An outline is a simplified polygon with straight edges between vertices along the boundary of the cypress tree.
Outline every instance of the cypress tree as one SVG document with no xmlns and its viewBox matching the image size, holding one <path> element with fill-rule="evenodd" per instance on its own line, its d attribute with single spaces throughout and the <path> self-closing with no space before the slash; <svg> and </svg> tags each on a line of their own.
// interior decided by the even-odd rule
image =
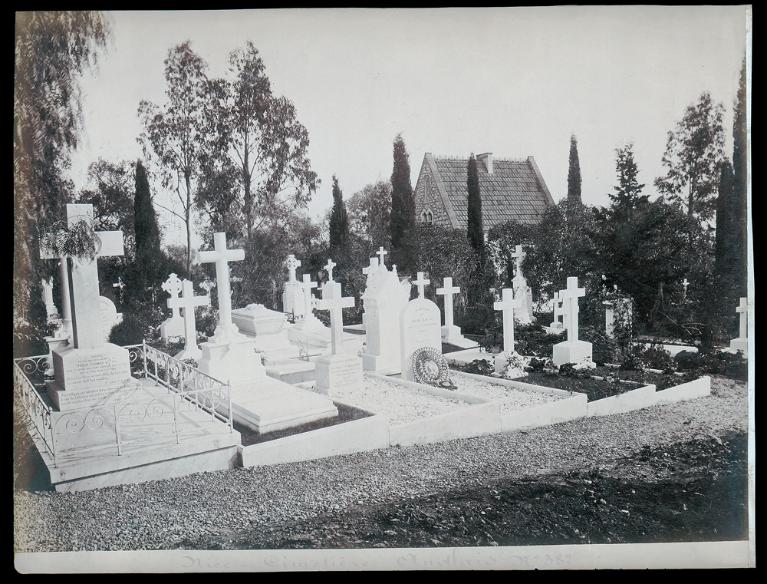
<svg viewBox="0 0 767 584">
<path fill-rule="evenodd" d="M 407 236 L 409 231 L 415 227 L 415 204 L 410 177 L 409 157 L 401 133 L 395 137 L 393 145 L 393 170 L 391 178 L 392 190 L 391 230 L 392 246 L 402 270 L 407 271 L 413 269 L 412 244 Z"/>
<path fill-rule="evenodd" d="M 733 192 L 734 205 L 733 230 L 730 236 L 734 238 L 734 244 L 739 254 L 734 258 L 736 265 L 732 273 L 736 280 L 740 295 L 745 296 L 747 292 L 747 222 L 747 199 L 748 177 L 746 113 L 747 113 L 746 64 L 744 57 L 740 74 L 739 87 L 734 111 L 733 132 L 733 154 L 732 161 L 734 176 Z"/>
<path fill-rule="evenodd" d="M 740 251 L 738 247 L 738 203 L 735 191 L 735 179 L 732 166 L 728 160 L 722 164 L 717 202 L 716 217 L 715 266 L 716 273 L 723 277 L 735 275 Z"/>
<path fill-rule="evenodd" d="M 136 162 L 134 212 L 134 219 L 136 246 L 136 263 L 141 281 L 139 285 L 143 288 L 148 278 L 153 279 L 160 262 L 162 255 L 160 247 L 160 236 L 156 213 L 152 203 L 149 185 L 145 169 L 140 160 Z"/>
<path fill-rule="evenodd" d="M 581 177 L 578 153 L 577 148 L 577 140 L 574 134 L 571 135 L 569 157 L 568 184 L 567 199 L 570 204 L 575 203 L 581 203 Z"/>
<path fill-rule="evenodd" d="M 330 218 L 330 247 L 331 255 L 335 253 L 345 253 L 347 249 L 349 238 L 349 224 L 347 211 L 337 177 L 334 174 L 332 178 L 333 182 L 332 192 L 333 196 L 333 205 Z"/>
<path fill-rule="evenodd" d="M 482 259 L 484 255 L 484 235 L 482 213 L 482 206 L 479 182 L 476 160 L 472 152 L 468 162 L 467 173 L 468 177 L 467 182 L 468 195 L 467 202 L 467 236 L 472 246 Z"/>
</svg>

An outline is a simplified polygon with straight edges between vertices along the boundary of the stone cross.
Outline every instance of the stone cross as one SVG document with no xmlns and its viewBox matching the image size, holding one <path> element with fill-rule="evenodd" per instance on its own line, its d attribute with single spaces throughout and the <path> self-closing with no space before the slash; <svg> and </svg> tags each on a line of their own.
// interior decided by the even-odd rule
<svg viewBox="0 0 767 584">
<path fill-rule="evenodd" d="M 567 338 L 568 342 L 578 341 L 578 298 L 585 296 L 585 288 L 578 288 L 578 284 L 577 277 L 567 277 L 567 288 L 560 291 L 560 297 L 567 305 L 565 311 L 565 318 L 567 322 L 566 326 L 567 330 Z"/>
<path fill-rule="evenodd" d="M 355 297 L 342 297 L 342 293 L 341 284 L 330 280 L 328 293 L 326 297 L 317 301 L 317 308 L 320 310 L 328 310 L 330 314 L 332 354 L 337 354 L 337 348 L 341 341 L 343 330 L 343 319 L 342 308 L 351 307 L 355 306 Z"/>
<path fill-rule="evenodd" d="M 513 294 L 513 289 L 505 287 L 502 291 L 502 300 L 494 303 L 494 310 L 503 312 L 503 350 L 507 353 L 514 353 L 514 309 L 523 307 L 521 296 L 519 295 L 515 298 Z"/>
<path fill-rule="evenodd" d="M 63 320 L 65 335 L 71 331 L 73 347 L 77 349 L 95 348 L 103 344 L 102 325 L 98 309 L 100 293 L 98 280 L 97 257 L 124 256 L 123 237 L 122 231 L 95 232 L 96 240 L 96 253 L 94 258 L 55 255 L 50 249 L 41 249 L 41 259 L 57 259 L 61 261 Z M 93 206 L 89 204 L 66 204 L 67 227 L 71 227 L 83 220 L 93 228 Z M 67 259 L 72 261 L 71 278 L 67 271 Z"/>
<path fill-rule="evenodd" d="M 684 287 L 683 295 L 683 299 L 686 299 L 687 294 L 687 290 L 689 283 L 686 277 L 682 283 Z"/>
<path fill-rule="evenodd" d="M 419 271 L 417 274 L 417 278 L 414 282 L 418 289 L 419 298 L 424 298 L 424 287 L 430 283 L 430 281 L 424 278 L 424 273 Z"/>
<path fill-rule="evenodd" d="M 180 299 L 177 294 L 175 297 L 168 299 L 168 307 L 174 310 L 183 309 L 185 326 L 185 353 L 198 353 L 196 324 L 195 307 L 199 306 L 210 305 L 210 296 L 194 296 L 192 281 L 184 279 L 181 284 L 183 295 Z"/>
<path fill-rule="evenodd" d="M 214 236 L 214 251 L 199 251 L 199 263 L 215 263 L 216 271 L 216 278 L 218 289 L 219 322 L 216 328 L 228 332 L 237 332 L 231 318 L 231 294 L 228 262 L 241 261 L 245 258 L 244 249 L 226 249 L 226 234 L 218 231 Z"/>
<path fill-rule="evenodd" d="M 526 255 L 523 249 L 522 245 L 516 245 L 514 253 L 513 251 L 512 256 L 515 260 L 515 276 L 522 277 L 521 265 Z"/>
<path fill-rule="evenodd" d="M 388 252 L 384 250 L 383 246 L 380 246 L 378 251 L 376 253 L 379 257 L 379 263 L 382 268 L 385 268 L 385 264 L 384 257 Z"/>
<path fill-rule="evenodd" d="M 199 285 L 200 288 L 205 291 L 207 296 L 210 297 L 210 292 L 212 288 L 216 287 L 216 283 L 212 281 L 206 277 L 206 279 L 201 283 Z"/>
<path fill-rule="evenodd" d="M 291 282 L 296 281 L 296 269 L 301 266 L 301 261 L 296 259 L 294 255 L 290 254 L 287 260 L 287 267 L 289 271 L 289 281 Z"/>
<path fill-rule="evenodd" d="M 175 302 L 171 302 L 178 299 L 180 293 L 182 292 L 183 286 L 182 280 L 179 279 L 175 273 L 171 273 L 166 281 L 162 284 L 161 288 L 172 297 L 167 300 L 167 306 L 172 309 L 172 314 L 171 318 L 180 318 L 180 315 L 178 311 L 179 305 Z"/>
<path fill-rule="evenodd" d="M 748 314 L 747 297 L 741 297 L 739 305 L 736 309 L 736 313 L 739 313 L 739 338 L 744 339 L 748 338 L 747 323 Z"/>
<path fill-rule="evenodd" d="M 328 276 L 328 281 L 333 281 L 333 269 L 337 264 L 333 262 L 332 258 L 329 258 L 328 261 L 324 267 L 324 268 L 327 272 Z"/>
<path fill-rule="evenodd" d="M 304 310 L 305 318 L 309 318 L 312 314 L 313 300 L 312 289 L 317 287 L 317 282 L 312 282 L 310 274 L 303 274 L 303 280 L 301 284 L 304 296 Z"/>
<path fill-rule="evenodd" d="M 119 297 L 121 304 L 123 301 L 123 291 L 126 285 L 125 284 L 120 276 L 118 276 L 118 282 L 112 284 L 113 289 L 114 288 L 119 288 Z"/>
<path fill-rule="evenodd" d="M 444 277 L 443 280 L 444 287 L 436 289 L 436 295 L 444 295 L 445 325 L 447 327 L 453 327 L 453 295 L 460 293 L 460 288 L 452 286 L 452 277 Z"/>
</svg>

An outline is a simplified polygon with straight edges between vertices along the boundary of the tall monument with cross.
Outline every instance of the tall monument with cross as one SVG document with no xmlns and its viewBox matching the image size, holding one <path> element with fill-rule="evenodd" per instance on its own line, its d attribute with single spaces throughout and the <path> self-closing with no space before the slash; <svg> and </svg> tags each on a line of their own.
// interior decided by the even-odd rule
<svg viewBox="0 0 767 584">
<path fill-rule="evenodd" d="M 234 385 L 251 381 L 266 376 L 266 372 L 261 362 L 260 355 L 255 351 L 254 340 L 240 333 L 232 317 L 229 263 L 244 260 L 244 249 L 227 249 L 226 234 L 218 231 L 214 236 L 214 249 L 210 251 L 199 251 L 199 263 L 214 263 L 216 270 L 216 281 L 218 293 L 218 322 L 213 336 L 201 345 L 202 355 L 198 366 L 199 370 L 217 379 Z"/>
<path fill-rule="evenodd" d="M 71 340 L 68 345 L 52 351 L 54 380 L 48 383 L 48 393 L 55 406 L 61 411 L 100 405 L 117 398 L 126 388 L 135 386 L 136 381 L 130 374 L 129 355 L 127 350 L 104 340 L 102 317 L 99 311 L 100 300 L 97 261 L 98 257 L 120 256 L 124 254 L 122 232 L 118 231 L 95 232 L 96 253 L 94 257 L 60 257 L 62 262 L 71 262 L 71 270 L 66 281 L 61 284 L 69 290 L 71 317 Z M 67 227 L 71 228 L 81 221 L 93 228 L 93 206 L 88 204 L 68 204 L 66 208 L 67 218 Z M 41 257 L 48 259 L 58 257 L 50 250 L 41 250 Z"/>
<path fill-rule="evenodd" d="M 400 314 L 409 300 L 412 283 L 406 280 L 401 282 L 395 270 L 389 271 L 381 262 L 387 252 L 381 247 L 377 253 L 380 258 L 370 258 L 370 265 L 362 270 L 367 277 L 366 288 L 361 297 L 364 309 L 363 322 L 366 333 L 366 343 L 362 357 L 364 370 L 385 373 L 399 373 L 401 369 L 400 334 Z"/>
<path fill-rule="evenodd" d="M 288 271 L 288 281 L 284 283 L 284 289 L 282 294 L 283 312 L 294 315 L 296 319 L 304 318 L 304 314 L 303 291 L 300 283 L 296 278 L 296 270 L 303 264 L 300 260 L 296 259 L 295 255 L 290 254 L 286 260 L 286 264 Z"/>
<path fill-rule="evenodd" d="M 567 363 L 579 365 L 587 363 L 591 366 L 592 352 L 592 344 L 578 339 L 578 316 L 579 312 L 578 299 L 585 296 L 585 288 L 578 288 L 578 277 L 567 277 L 567 288 L 559 292 L 565 306 L 564 315 L 567 332 L 567 340 L 553 345 L 553 362 L 558 367 Z"/>
<path fill-rule="evenodd" d="M 533 307 L 532 292 L 522 271 L 522 264 L 526 256 L 522 245 L 517 245 L 512 255 L 515 260 L 515 274 L 512 280 L 512 286 L 515 298 L 519 298 L 520 305 L 515 314 L 516 321 L 522 324 L 531 324 L 536 319 L 533 315 Z"/>
<path fill-rule="evenodd" d="M 441 333 L 443 342 L 465 349 L 477 347 L 478 343 L 465 338 L 461 333 L 461 329 L 454 324 L 454 319 L 453 296 L 460 293 L 460 288 L 453 285 L 452 277 L 444 277 L 443 282 L 443 287 L 437 289 L 436 294 L 444 297 L 444 320 L 445 324 L 441 327 Z"/>
<path fill-rule="evenodd" d="M 317 302 L 317 309 L 322 310 L 328 310 L 330 314 L 331 332 L 331 353 L 319 357 L 316 361 L 316 379 L 315 390 L 328 396 L 333 389 L 338 389 L 342 387 L 359 387 L 362 383 L 362 361 L 356 354 L 341 352 L 341 344 L 343 333 L 343 308 L 350 308 L 355 306 L 355 297 L 343 297 L 341 284 L 330 279 L 323 288 L 323 298 Z"/>
<path fill-rule="evenodd" d="M 430 348 L 442 354 L 441 319 L 439 308 L 433 301 L 425 298 L 424 289 L 431 281 L 426 279 L 423 272 L 417 272 L 417 278 L 412 282 L 418 288 L 418 297 L 408 302 L 403 309 L 400 315 L 400 334 L 401 366 L 403 379 L 414 380 L 415 376 L 412 360 L 415 352 L 423 348 Z"/>
<path fill-rule="evenodd" d="M 743 352 L 742 353 L 744 357 L 748 357 L 748 301 L 746 297 L 741 297 L 736 311 L 739 315 L 739 334 L 737 338 L 731 340 L 730 345 L 731 350 Z"/>
</svg>

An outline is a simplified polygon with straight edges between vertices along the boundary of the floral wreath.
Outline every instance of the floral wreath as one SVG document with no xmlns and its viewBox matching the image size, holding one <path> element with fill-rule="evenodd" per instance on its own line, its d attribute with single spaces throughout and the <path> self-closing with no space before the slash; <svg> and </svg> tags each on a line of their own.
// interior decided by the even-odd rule
<svg viewBox="0 0 767 584">
<path fill-rule="evenodd" d="M 416 382 L 452 390 L 458 389 L 452 381 L 449 376 L 449 369 L 448 364 L 444 356 L 437 350 L 431 347 L 423 347 L 414 351 L 410 359 L 410 363 L 414 378 Z"/>
</svg>

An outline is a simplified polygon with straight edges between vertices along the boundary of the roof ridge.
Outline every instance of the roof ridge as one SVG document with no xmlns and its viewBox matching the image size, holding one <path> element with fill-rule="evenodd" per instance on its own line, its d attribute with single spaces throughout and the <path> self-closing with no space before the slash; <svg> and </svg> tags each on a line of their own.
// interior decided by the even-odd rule
<svg viewBox="0 0 767 584">
<path fill-rule="evenodd" d="M 469 156 L 453 155 L 441 155 L 431 154 L 431 157 L 436 160 L 469 160 Z M 494 161 L 514 162 L 521 163 L 527 163 L 529 158 L 529 157 L 514 158 L 504 157 L 499 157 L 493 156 Z"/>
</svg>

